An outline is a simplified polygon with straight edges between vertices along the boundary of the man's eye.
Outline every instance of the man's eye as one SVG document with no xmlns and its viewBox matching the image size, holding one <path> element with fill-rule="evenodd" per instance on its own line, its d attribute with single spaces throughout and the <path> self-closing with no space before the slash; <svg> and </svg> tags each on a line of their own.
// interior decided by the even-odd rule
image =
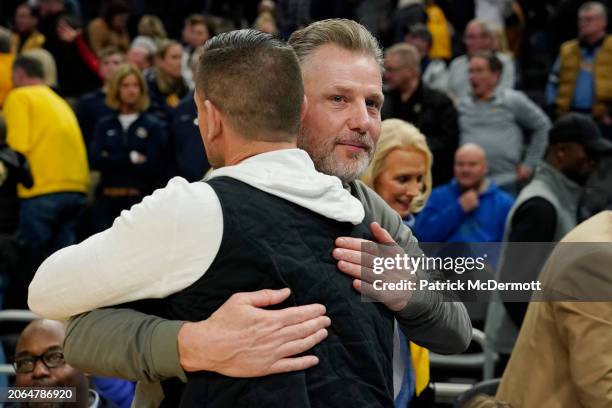
<svg viewBox="0 0 612 408">
<path fill-rule="evenodd" d="M 339 95 L 335 95 L 331 97 L 334 102 L 341 102 L 345 99 L 341 96 Z"/>
<path fill-rule="evenodd" d="M 380 109 L 380 103 L 378 101 L 370 100 L 366 102 L 367 106 L 370 107 L 377 109 Z"/>
</svg>

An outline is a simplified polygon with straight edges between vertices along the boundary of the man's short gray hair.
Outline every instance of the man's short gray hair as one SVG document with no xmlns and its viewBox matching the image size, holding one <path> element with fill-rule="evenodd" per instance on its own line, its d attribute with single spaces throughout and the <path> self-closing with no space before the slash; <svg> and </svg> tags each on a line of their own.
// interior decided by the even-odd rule
<svg viewBox="0 0 612 408">
<path fill-rule="evenodd" d="M 477 24 L 485 35 L 492 39 L 494 38 L 495 34 L 494 30 L 491 26 L 491 25 L 481 20 L 476 19 L 472 19 L 466 26 L 464 33 L 465 36 L 465 31 L 467 31 L 467 27 L 472 24 Z"/>
<path fill-rule="evenodd" d="M 398 56 L 401 64 L 408 67 L 415 69 L 420 72 L 420 55 L 416 47 L 410 44 L 406 43 L 399 43 L 392 46 L 386 50 L 385 55 L 387 56 L 392 54 Z"/>
<path fill-rule="evenodd" d="M 375 37 L 362 25 L 352 20 L 344 19 L 327 19 L 312 23 L 306 27 L 294 32 L 288 40 L 288 44 L 293 48 L 301 63 L 316 49 L 321 46 L 327 44 L 333 44 L 350 51 L 362 53 L 375 59 L 382 69 L 383 65 L 383 55 L 381 47 Z"/>
<path fill-rule="evenodd" d="M 578 15 L 585 11 L 592 10 L 596 11 L 599 15 L 603 17 L 606 22 L 607 22 L 607 11 L 605 7 L 602 3 L 594 1 L 589 1 L 591 2 L 584 3 L 578 10 Z"/>
</svg>

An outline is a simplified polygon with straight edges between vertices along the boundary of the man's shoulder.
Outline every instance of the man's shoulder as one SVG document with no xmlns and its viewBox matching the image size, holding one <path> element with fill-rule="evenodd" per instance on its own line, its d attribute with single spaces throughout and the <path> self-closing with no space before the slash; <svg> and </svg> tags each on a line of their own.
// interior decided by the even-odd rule
<svg viewBox="0 0 612 408">
<path fill-rule="evenodd" d="M 560 47 L 561 54 L 574 50 L 579 50 L 580 48 L 580 44 L 578 39 L 572 39 L 562 43 Z"/>
<path fill-rule="evenodd" d="M 155 190 L 152 195 L 145 198 L 142 203 L 150 208 L 165 209 L 170 209 L 183 219 L 186 218 L 192 218 L 196 216 L 200 220 L 204 208 L 209 208 L 208 204 L 217 204 L 218 200 L 217 195 L 209 183 L 203 182 L 191 182 L 179 176 L 172 178 L 165 187 Z"/>
<path fill-rule="evenodd" d="M 449 68 L 451 70 L 457 69 L 460 67 L 464 67 L 467 65 L 468 59 L 467 55 L 465 54 L 464 54 L 454 58 L 451 62 Z"/>
<path fill-rule="evenodd" d="M 13 89 L 7 96 L 5 102 L 5 106 L 15 103 L 29 104 L 35 106 L 41 103 L 43 104 L 51 102 L 57 107 L 67 103 L 49 87 L 45 85 L 32 85 L 30 86 L 23 86 Z M 56 101 L 58 105 L 55 105 Z"/>
<path fill-rule="evenodd" d="M 526 94 L 522 91 L 508 88 L 501 88 L 496 91 L 496 99 L 504 104 L 513 105 L 524 105 L 529 104 L 530 101 Z"/>
<path fill-rule="evenodd" d="M 379 195 L 373 190 L 360 180 L 356 180 L 349 183 L 349 187 L 351 194 L 359 200 L 362 204 L 367 218 L 373 220 L 380 221 L 381 216 L 385 215 L 389 209 L 392 213 L 393 212 Z"/>
<path fill-rule="evenodd" d="M 410 229 L 403 223 L 401 218 L 398 213 L 394 210 L 374 191 L 360 180 L 349 183 L 350 193 L 362 203 L 365 213 L 365 218 L 364 222 L 378 222 L 383 228 L 387 230 L 398 244 L 403 247 L 413 245 L 416 241 Z"/>
</svg>

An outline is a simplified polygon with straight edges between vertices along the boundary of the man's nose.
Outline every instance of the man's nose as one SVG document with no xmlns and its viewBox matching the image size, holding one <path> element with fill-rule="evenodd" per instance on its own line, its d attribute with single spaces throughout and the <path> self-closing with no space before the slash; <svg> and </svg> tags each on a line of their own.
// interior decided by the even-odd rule
<svg viewBox="0 0 612 408">
<path fill-rule="evenodd" d="M 348 123 L 348 125 L 352 131 L 355 131 L 360 133 L 364 133 L 369 130 L 370 122 L 370 118 L 367 107 L 365 101 L 360 101 L 354 103 Z"/>
<path fill-rule="evenodd" d="M 43 362 L 40 359 L 36 361 L 34 369 L 32 373 L 32 377 L 35 378 L 40 378 L 49 376 L 49 370 Z"/>
</svg>

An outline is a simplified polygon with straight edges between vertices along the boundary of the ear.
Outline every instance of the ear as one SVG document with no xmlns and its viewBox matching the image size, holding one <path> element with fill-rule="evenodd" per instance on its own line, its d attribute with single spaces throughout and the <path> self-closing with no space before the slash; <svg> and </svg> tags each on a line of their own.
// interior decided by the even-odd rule
<svg viewBox="0 0 612 408">
<path fill-rule="evenodd" d="M 308 107 L 308 100 L 306 95 L 304 95 L 304 97 L 302 105 L 300 111 L 300 121 L 301 123 L 304 119 L 307 113 Z"/>
<path fill-rule="evenodd" d="M 204 110 L 206 117 L 207 121 L 206 126 L 206 133 L 204 136 L 208 142 L 212 142 L 219 138 L 223 128 L 222 117 L 221 113 L 214 104 L 212 104 L 210 100 L 204 100 Z"/>
</svg>

